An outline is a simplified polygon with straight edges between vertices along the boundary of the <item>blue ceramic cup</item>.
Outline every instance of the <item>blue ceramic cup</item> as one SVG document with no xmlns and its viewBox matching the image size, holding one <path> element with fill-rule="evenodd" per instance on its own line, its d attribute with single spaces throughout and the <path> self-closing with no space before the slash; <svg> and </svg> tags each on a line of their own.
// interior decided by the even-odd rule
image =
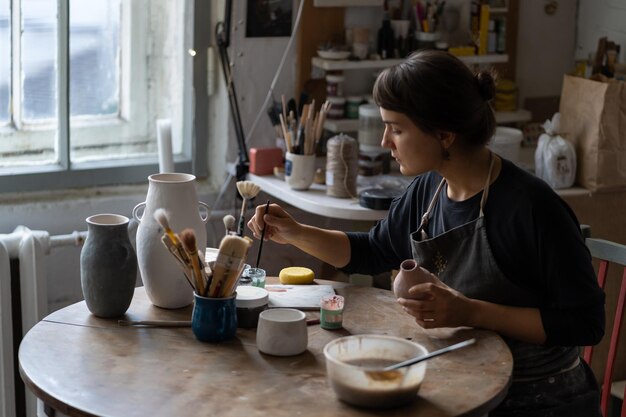
<svg viewBox="0 0 626 417">
<path fill-rule="evenodd" d="M 215 343 L 228 340 L 234 338 L 237 330 L 236 294 L 226 298 L 210 298 L 200 296 L 194 293 L 195 301 L 192 316 L 192 330 L 197 339 L 203 342 Z"/>
</svg>

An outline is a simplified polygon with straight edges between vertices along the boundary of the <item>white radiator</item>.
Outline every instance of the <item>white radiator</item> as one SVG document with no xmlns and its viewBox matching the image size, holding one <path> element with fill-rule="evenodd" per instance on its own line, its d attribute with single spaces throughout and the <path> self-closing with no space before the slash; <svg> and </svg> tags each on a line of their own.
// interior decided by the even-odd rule
<svg viewBox="0 0 626 417">
<path fill-rule="evenodd" d="M 25 333 L 48 313 L 47 284 L 45 268 L 45 256 L 49 255 L 52 248 L 72 245 L 81 246 L 86 238 L 87 232 L 75 232 L 67 235 L 51 236 L 45 231 L 32 231 L 23 226 L 19 226 L 10 234 L 0 234 L 0 324 L 1 328 L 0 351 L 0 417 L 16 417 L 18 410 L 23 409 L 24 405 L 16 403 L 16 396 L 21 398 L 20 392 L 25 392 L 26 402 L 25 409 L 27 417 L 35 417 L 37 413 L 36 397 L 27 389 L 23 390 L 21 386 L 16 386 L 16 377 L 19 377 L 19 371 L 16 367 L 17 347 Z M 11 259 L 19 260 L 19 297 L 21 320 L 21 328 L 14 334 L 14 320 L 12 306 L 17 300 L 12 299 Z M 21 384 L 19 378 L 17 384 Z"/>
</svg>

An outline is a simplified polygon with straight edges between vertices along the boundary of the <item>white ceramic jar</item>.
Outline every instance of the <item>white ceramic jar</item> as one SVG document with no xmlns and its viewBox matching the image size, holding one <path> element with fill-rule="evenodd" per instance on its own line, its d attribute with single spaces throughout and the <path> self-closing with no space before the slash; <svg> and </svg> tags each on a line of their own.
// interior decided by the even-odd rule
<svg viewBox="0 0 626 417">
<path fill-rule="evenodd" d="M 207 239 L 205 224 L 208 219 L 200 215 L 199 206 L 204 207 L 208 214 L 208 205 L 198 201 L 195 185 L 195 176 L 182 173 L 162 173 L 148 176 L 149 184 L 146 201 L 135 206 L 133 210 L 133 216 L 139 223 L 136 236 L 136 245 L 138 264 L 147 295 L 152 303 L 159 307 L 173 309 L 189 305 L 193 300 L 193 291 L 183 274 L 183 270 L 161 241 L 164 230 L 157 222 L 154 217 L 154 212 L 161 207 L 168 213 L 168 222 L 174 232 L 179 233 L 186 228 L 191 228 L 195 232 L 197 248 L 204 253 Z M 139 215 L 143 208 L 143 214 Z"/>
</svg>

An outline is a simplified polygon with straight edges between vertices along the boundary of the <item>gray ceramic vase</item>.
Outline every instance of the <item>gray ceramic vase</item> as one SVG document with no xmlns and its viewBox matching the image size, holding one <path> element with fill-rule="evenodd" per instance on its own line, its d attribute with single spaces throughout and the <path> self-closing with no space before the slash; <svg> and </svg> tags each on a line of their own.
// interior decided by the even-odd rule
<svg viewBox="0 0 626 417">
<path fill-rule="evenodd" d="M 95 316 L 106 318 L 117 317 L 124 315 L 130 305 L 133 296 L 137 273 L 137 257 L 129 239 L 128 230 L 129 219 L 124 216 L 113 214 L 99 214 L 87 218 L 88 228 L 88 236 L 82 249 L 80 259 L 82 292 L 88 308 Z"/>
</svg>

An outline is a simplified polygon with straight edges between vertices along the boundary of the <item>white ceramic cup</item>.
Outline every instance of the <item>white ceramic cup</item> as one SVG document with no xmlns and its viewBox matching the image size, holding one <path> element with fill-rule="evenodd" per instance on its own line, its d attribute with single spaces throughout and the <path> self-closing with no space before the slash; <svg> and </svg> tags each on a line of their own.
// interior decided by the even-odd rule
<svg viewBox="0 0 626 417">
<path fill-rule="evenodd" d="M 391 20 L 391 25 L 394 32 L 395 37 L 397 38 L 401 37 L 404 39 L 406 39 L 408 35 L 410 26 L 410 20 Z"/>
<path fill-rule="evenodd" d="M 305 155 L 287 152 L 285 156 L 285 180 L 290 188 L 297 190 L 307 190 L 313 182 L 315 171 L 315 154 Z"/>
<path fill-rule="evenodd" d="M 306 322 L 306 315 L 301 311 L 295 309 L 281 308 L 275 308 L 266 310 L 260 313 L 259 318 L 256 337 L 257 348 L 262 352 L 270 355 L 279 356 L 290 356 L 300 354 L 307 350 L 308 342 L 308 334 Z"/>
<path fill-rule="evenodd" d="M 367 58 L 369 54 L 369 44 L 365 43 L 361 43 L 355 42 L 352 45 L 352 51 L 354 56 L 360 59 L 367 59 Z"/>
</svg>

